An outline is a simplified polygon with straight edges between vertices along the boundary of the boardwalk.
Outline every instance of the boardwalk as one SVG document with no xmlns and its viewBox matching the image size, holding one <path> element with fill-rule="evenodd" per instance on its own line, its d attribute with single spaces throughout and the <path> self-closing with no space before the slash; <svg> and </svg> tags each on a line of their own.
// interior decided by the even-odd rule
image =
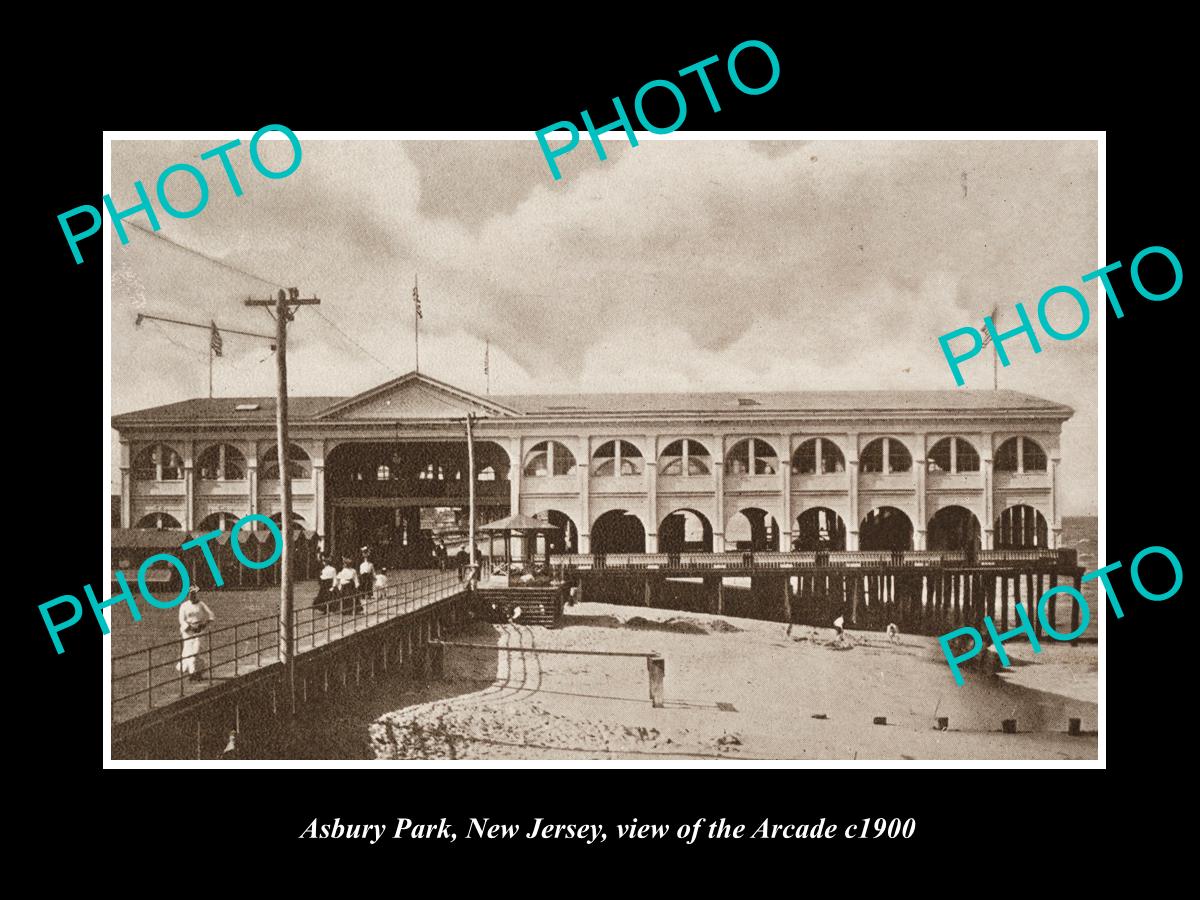
<svg viewBox="0 0 1200 900">
<path fill-rule="evenodd" d="M 278 661 L 279 625 L 277 616 L 268 616 L 213 629 L 202 653 L 206 667 L 202 679 L 194 682 L 178 670 L 183 639 L 177 639 L 112 657 L 112 721 L 117 723 L 204 691 Z M 392 585 L 375 596 L 361 595 L 356 606 L 347 600 L 345 612 L 321 613 L 311 607 L 295 610 L 295 647 L 298 655 L 438 602 L 461 591 L 466 584 L 455 571 L 427 573 L 411 581 Z"/>
</svg>

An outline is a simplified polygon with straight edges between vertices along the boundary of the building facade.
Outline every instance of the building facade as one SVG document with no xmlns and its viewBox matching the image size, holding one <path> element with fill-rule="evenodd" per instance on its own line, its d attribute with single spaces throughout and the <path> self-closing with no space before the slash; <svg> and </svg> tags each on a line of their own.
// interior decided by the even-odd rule
<svg viewBox="0 0 1200 900">
<path fill-rule="evenodd" d="M 1066 406 L 1010 391 L 923 391 L 479 396 L 414 372 L 352 397 L 292 397 L 289 408 L 292 447 L 282 467 L 276 450 L 273 398 L 222 398 L 190 400 L 113 417 L 120 439 L 121 527 L 225 530 L 246 513 L 280 514 L 280 477 L 291 478 L 296 523 L 321 535 L 330 550 L 368 543 L 395 551 L 420 545 L 440 523 L 460 522 L 468 498 L 467 414 L 473 416 L 477 516 L 482 522 L 516 512 L 547 518 L 563 530 L 554 548 L 584 553 L 759 549 L 944 549 L 1058 546 L 1061 529 L 1059 478 L 1061 427 L 1074 412 Z"/>
</svg>

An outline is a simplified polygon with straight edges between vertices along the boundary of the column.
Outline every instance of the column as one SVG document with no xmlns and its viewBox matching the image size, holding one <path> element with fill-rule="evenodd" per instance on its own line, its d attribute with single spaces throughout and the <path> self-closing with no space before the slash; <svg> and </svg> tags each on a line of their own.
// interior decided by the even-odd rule
<svg viewBox="0 0 1200 900">
<path fill-rule="evenodd" d="M 646 437 L 645 444 L 648 456 L 645 461 L 646 463 L 648 518 L 650 525 L 646 538 L 646 549 L 648 553 L 658 553 L 657 534 L 658 519 L 657 506 L 657 437 L 652 435 Z"/>
<path fill-rule="evenodd" d="M 523 471 L 523 439 L 520 435 L 511 440 L 510 491 L 510 515 L 517 515 L 520 510 L 520 499 Z"/>
<path fill-rule="evenodd" d="M 1059 491 L 1058 478 L 1058 469 L 1060 461 L 1060 452 L 1056 449 L 1050 456 L 1050 472 L 1051 480 L 1050 503 L 1050 548 L 1056 549 L 1060 546 L 1062 527 L 1058 498 Z"/>
<path fill-rule="evenodd" d="M 190 440 L 183 442 L 182 448 L 184 483 L 185 490 L 184 507 L 184 513 L 181 524 L 185 531 L 191 531 L 194 526 L 195 491 L 194 465 L 194 457 L 195 441 Z"/>
<path fill-rule="evenodd" d="M 195 481 L 192 460 L 189 456 L 184 463 L 185 501 L 184 518 L 182 524 L 184 531 L 191 531 L 194 527 L 195 491 Z"/>
<path fill-rule="evenodd" d="M 794 521 L 792 513 L 791 475 L 792 439 L 791 434 L 785 434 L 781 436 L 780 446 L 786 456 L 780 460 L 781 476 L 781 512 L 782 520 L 779 524 L 780 530 L 780 550 L 786 552 L 791 550 L 791 545 Z"/>
<path fill-rule="evenodd" d="M 249 512 L 253 514 L 258 512 L 258 483 L 257 466 L 258 460 L 256 451 L 257 447 L 255 442 L 251 442 L 250 447 L 250 452 L 247 456 L 247 476 L 249 499 Z"/>
<path fill-rule="evenodd" d="M 916 469 L 916 499 L 917 519 L 914 537 L 914 550 L 926 550 L 927 526 L 928 522 L 926 488 L 928 465 L 927 459 L 928 447 L 927 434 L 919 434 L 917 438 L 917 458 L 914 462 Z M 954 454 L 955 439 L 951 438 L 951 453 Z"/>
<path fill-rule="evenodd" d="M 988 550 L 994 549 L 994 499 L 993 486 L 994 482 L 993 471 L 993 434 L 983 434 L 980 439 L 980 445 L 983 451 L 982 462 L 983 490 L 983 549 Z"/>
<path fill-rule="evenodd" d="M 318 540 L 318 545 L 323 548 L 323 542 L 325 535 L 325 496 L 323 457 L 320 463 L 314 462 L 312 469 L 312 480 L 314 496 L 315 516 L 314 526 Z"/>
<path fill-rule="evenodd" d="M 724 437 L 716 434 L 712 439 L 715 488 L 715 501 L 716 519 L 713 523 L 713 548 L 715 552 L 724 552 L 725 548 L 724 530 L 725 520 L 724 487 Z"/>
<path fill-rule="evenodd" d="M 120 524 L 122 528 L 132 528 L 131 517 L 131 499 L 132 485 L 130 461 L 130 447 L 127 440 L 120 440 L 119 446 L 120 487 L 121 501 Z"/>
<path fill-rule="evenodd" d="M 849 490 L 849 509 L 850 521 L 846 523 L 848 527 L 847 534 L 847 550 L 859 550 L 859 500 L 858 496 L 859 474 L 859 434 L 850 432 L 847 436 L 847 444 L 851 458 L 846 459 L 850 483 Z"/>
<path fill-rule="evenodd" d="M 577 473 L 579 480 L 580 508 L 580 516 L 581 520 L 578 524 L 579 538 L 579 553 L 590 553 L 590 436 L 582 433 L 578 438 L 579 459 L 577 461 Z"/>
</svg>

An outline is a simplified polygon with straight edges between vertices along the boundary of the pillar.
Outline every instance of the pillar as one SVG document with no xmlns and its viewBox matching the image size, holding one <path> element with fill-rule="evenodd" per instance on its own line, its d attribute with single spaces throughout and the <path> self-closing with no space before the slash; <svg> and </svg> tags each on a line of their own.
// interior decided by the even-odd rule
<svg viewBox="0 0 1200 900">
<path fill-rule="evenodd" d="M 322 458 L 321 464 L 314 463 L 312 470 L 312 480 L 314 496 L 315 516 L 314 526 L 317 536 L 319 546 L 324 550 L 325 524 L 325 498 L 324 467 Z"/>
<path fill-rule="evenodd" d="M 1059 451 L 1055 450 L 1050 457 L 1050 478 L 1051 476 L 1049 510 L 1050 514 L 1049 529 L 1049 545 L 1051 549 L 1056 549 L 1060 546 L 1061 540 L 1062 525 L 1058 500 L 1059 489 L 1058 482 L 1058 469 L 1060 461 Z"/>
<path fill-rule="evenodd" d="M 983 450 L 982 466 L 983 486 L 983 549 L 988 550 L 994 549 L 994 485 L 993 448 L 994 438 L 992 434 L 985 434 L 981 436 L 980 445 Z"/>
<path fill-rule="evenodd" d="M 927 457 L 928 448 L 926 434 L 918 434 L 917 439 L 917 458 L 913 461 L 916 472 L 915 480 L 917 519 L 914 536 L 914 550 L 925 550 L 928 520 L 926 491 L 928 464 Z M 954 453 L 955 441 L 952 437 L 951 442 L 951 452 Z"/>
<path fill-rule="evenodd" d="M 646 537 L 646 550 L 649 554 L 658 552 L 657 537 L 658 518 L 657 505 L 657 440 L 655 436 L 648 436 L 645 441 L 649 457 L 645 459 L 646 464 L 648 517 L 649 527 Z"/>
<path fill-rule="evenodd" d="M 190 454 L 184 462 L 185 502 L 184 515 L 182 524 L 184 531 L 191 531 L 194 527 L 195 491 L 195 473 Z"/>
<path fill-rule="evenodd" d="M 725 451 L 724 436 L 716 435 L 712 438 L 715 491 L 715 502 L 716 520 L 713 524 L 713 548 L 715 552 L 724 552 L 725 548 L 724 530 L 725 520 L 724 485 L 724 457 Z"/>
<path fill-rule="evenodd" d="M 120 491 L 121 497 L 120 524 L 122 528 L 132 528 L 131 517 L 131 501 L 132 485 L 130 459 L 130 447 L 128 441 L 122 439 L 119 443 Z"/>
<path fill-rule="evenodd" d="M 251 453 L 247 457 L 247 462 L 248 502 L 249 512 L 253 514 L 258 512 L 258 493 L 257 458 L 256 447 L 253 442 L 250 447 Z"/>
<path fill-rule="evenodd" d="M 580 508 L 580 520 L 578 524 L 579 553 L 584 554 L 590 553 L 590 436 L 582 433 L 579 437 L 579 449 L 580 457 L 577 467 L 577 473 L 579 480 Z"/>
<path fill-rule="evenodd" d="M 859 435 L 851 432 L 848 436 L 847 444 L 851 458 L 847 459 L 847 465 L 850 483 L 849 488 L 849 513 L 850 521 L 846 523 L 848 527 L 847 536 L 847 549 L 856 552 L 859 548 L 859 526 L 860 522 L 858 490 L 859 480 Z"/>
<path fill-rule="evenodd" d="M 780 534 L 779 546 L 781 551 L 787 552 L 791 550 L 792 537 L 794 521 L 792 513 L 791 476 L 792 436 L 784 433 L 781 437 L 780 445 L 785 455 L 780 461 L 781 477 L 781 521 L 779 522 Z"/>
<path fill-rule="evenodd" d="M 523 470 L 523 439 L 520 435 L 512 439 L 512 463 L 510 467 L 510 515 L 517 515 L 520 510 L 520 498 Z"/>
</svg>

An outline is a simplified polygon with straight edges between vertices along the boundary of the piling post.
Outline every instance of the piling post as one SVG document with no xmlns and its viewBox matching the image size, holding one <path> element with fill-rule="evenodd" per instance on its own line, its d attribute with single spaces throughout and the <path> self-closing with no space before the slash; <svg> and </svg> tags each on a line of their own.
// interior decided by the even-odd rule
<svg viewBox="0 0 1200 900">
<path fill-rule="evenodd" d="M 657 654 L 647 657 L 647 666 L 649 677 L 649 691 L 653 708 L 664 708 L 664 700 L 665 660 L 663 656 Z"/>
</svg>

